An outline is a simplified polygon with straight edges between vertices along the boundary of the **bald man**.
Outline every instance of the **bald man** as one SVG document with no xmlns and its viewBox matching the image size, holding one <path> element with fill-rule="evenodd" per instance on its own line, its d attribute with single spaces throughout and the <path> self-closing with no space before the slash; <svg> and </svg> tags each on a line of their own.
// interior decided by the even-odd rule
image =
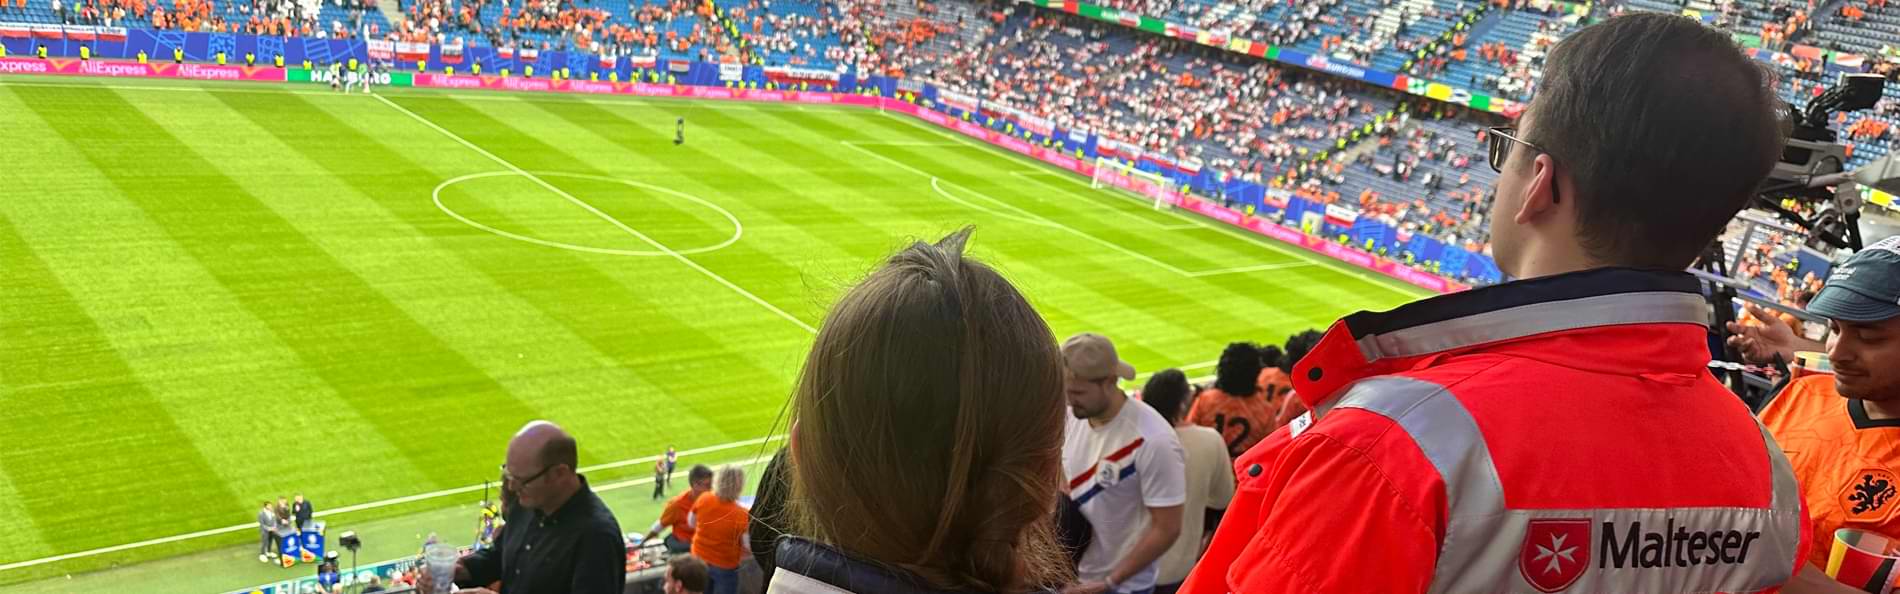
<svg viewBox="0 0 1900 594">
<path fill-rule="evenodd" d="M 505 518 L 507 527 L 496 546 L 465 556 L 457 563 L 455 581 L 461 592 L 491 593 L 483 587 L 500 581 L 500 594 L 619 594 L 625 588 L 625 547 L 616 519 L 577 471 L 577 441 L 552 422 L 534 421 L 523 427 L 509 442 L 502 474 L 506 486 L 516 495 L 519 504 L 510 507 Z"/>
</svg>

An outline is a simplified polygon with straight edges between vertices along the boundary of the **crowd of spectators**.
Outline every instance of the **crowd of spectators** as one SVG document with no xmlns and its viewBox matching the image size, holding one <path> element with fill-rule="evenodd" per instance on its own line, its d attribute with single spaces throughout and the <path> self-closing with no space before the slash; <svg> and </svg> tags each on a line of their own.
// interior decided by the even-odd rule
<svg viewBox="0 0 1900 594">
<path fill-rule="evenodd" d="M 974 51 L 958 51 L 916 70 L 941 87 L 1047 119 L 1063 129 L 1088 129 L 1151 152 L 1201 160 L 1243 178 L 1262 182 L 1286 170 L 1301 148 L 1338 137 L 1376 110 L 1374 99 L 1346 90 L 1349 83 L 1168 39 L 1139 39 L 1104 25 L 1039 14 L 1013 20 L 1017 7 L 1003 7 L 997 13 L 1012 25 Z"/>
<path fill-rule="evenodd" d="M 802 0 L 779 0 L 779 10 L 774 10 L 773 0 L 746 0 L 746 3 L 726 8 L 726 16 L 739 25 L 740 36 L 749 51 L 758 59 L 754 62 L 768 62 L 776 66 L 808 67 L 834 62 L 833 57 L 820 49 L 831 49 L 828 40 L 836 37 L 839 21 L 834 14 L 842 4 L 825 2 L 809 3 L 806 11 L 792 12 L 784 9 L 790 4 L 803 3 Z"/>
<path fill-rule="evenodd" d="M 224 3 L 208 0 L 51 0 L 49 5 L 57 20 L 65 24 L 113 27 L 140 26 L 161 30 L 196 32 L 349 39 L 365 32 L 372 36 L 380 35 L 380 26 L 365 20 L 365 15 L 376 9 L 376 0 L 330 0 L 347 17 L 324 22 L 321 17 L 323 0 L 228 0 Z"/>
<path fill-rule="evenodd" d="M 389 35 L 390 40 L 429 43 L 448 43 L 458 40 L 478 41 L 494 47 L 525 48 L 547 51 L 568 51 L 615 56 L 654 55 L 664 51 L 708 61 L 715 59 L 711 49 L 721 41 L 704 4 L 685 0 L 648 3 L 630 2 L 624 13 L 617 12 L 612 3 L 568 0 L 413 0 L 405 2 L 404 17 Z M 691 25 L 678 29 L 673 24 L 682 19 Z"/>
<path fill-rule="evenodd" d="M 1145 38 L 1107 25 L 1008 6 L 993 6 L 991 15 L 1000 25 L 993 36 L 973 49 L 954 45 L 941 55 L 918 55 L 909 65 L 910 73 L 954 92 L 1049 121 L 1062 129 L 1086 129 L 1147 152 L 1199 163 L 1231 178 L 1279 186 L 1323 202 L 1336 201 L 1353 170 L 1344 158 L 1316 163 L 1315 156 L 1370 122 L 1380 128 L 1381 153 L 1395 160 L 1366 168 L 1408 183 L 1420 177 L 1416 196 L 1374 192 L 1360 194 L 1371 214 L 1383 213 L 1408 229 L 1452 240 L 1453 245 L 1483 249 L 1482 199 L 1467 171 L 1482 137 L 1449 148 L 1450 138 L 1395 137 L 1403 128 L 1376 119 L 1408 98 L 1403 94 L 1170 39 Z M 1442 190 L 1455 198 L 1452 212 L 1422 206 Z M 1477 115 L 1435 111 L 1434 118 L 1472 118 Z M 1468 126 L 1474 134 L 1481 125 L 1473 118 Z M 1409 130 L 1403 134 L 1421 135 L 1437 133 Z M 1435 164 L 1420 172 L 1421 161 Z"/>
</svg>

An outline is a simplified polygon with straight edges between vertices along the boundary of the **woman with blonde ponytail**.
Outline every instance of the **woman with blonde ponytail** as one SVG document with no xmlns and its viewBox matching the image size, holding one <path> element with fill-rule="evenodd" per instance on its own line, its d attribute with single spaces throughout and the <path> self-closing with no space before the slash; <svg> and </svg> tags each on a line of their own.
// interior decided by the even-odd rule
<svg viewBox="0 0 1900 594">
<path fill-rule="evenodd" d="M 1020 593 L 1045 591 L 1072 578 L 1053 529 L 1061 471 L 1061 443 L 1066 407 L 1062 394 L 1062 359 L 1052 331 L 1018 291 L 995 270 L 962 255 L 971 230 L 966 228 L 934 244 L 916 243 L 896 254 L 842 298 L 824 321 L 794 392 L 787 535 L 778 540 L 777 568 L 768 591 L 774 594 Z"/>
</svg>

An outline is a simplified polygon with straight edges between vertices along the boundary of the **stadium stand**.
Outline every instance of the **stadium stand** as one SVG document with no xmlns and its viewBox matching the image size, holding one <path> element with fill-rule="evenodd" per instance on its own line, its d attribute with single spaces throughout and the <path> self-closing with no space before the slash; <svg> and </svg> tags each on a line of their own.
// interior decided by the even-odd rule
<svg viewBox="0 0 1900 594">
<path fill-rule="evenodd" d="M 150 28 L 154 29 L 336 38 L 354 38 L 364 34 L 375 36 L 391 29 L 374 0 L 239 0 L 220 3 L 213 0 L 178 0 L 168 3 L 157 0 L 85 0 L 65 3 L 56 0 L 44 3 L 27 2 L 19 15 L 7 14 L 9 20 L 23 16 L 27 22 L 55 24 Z"/>
</svg>

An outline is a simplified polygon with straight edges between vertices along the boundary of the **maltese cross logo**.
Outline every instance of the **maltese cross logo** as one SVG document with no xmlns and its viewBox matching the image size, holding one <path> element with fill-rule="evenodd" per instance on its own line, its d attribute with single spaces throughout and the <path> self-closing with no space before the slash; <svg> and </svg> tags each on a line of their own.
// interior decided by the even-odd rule
<svg viewBox="0 0 1900 594">
<path fill-rule="evenodd" d="M 1591 519 L 1537 519 L 1529 522 L 1518 565 L 1522 576 L 1528 583 L 1541 592 L 1552 593 L 1566 589 L 1575 583 L 1587 569 L 1590 559 Z"/>
</svg>

